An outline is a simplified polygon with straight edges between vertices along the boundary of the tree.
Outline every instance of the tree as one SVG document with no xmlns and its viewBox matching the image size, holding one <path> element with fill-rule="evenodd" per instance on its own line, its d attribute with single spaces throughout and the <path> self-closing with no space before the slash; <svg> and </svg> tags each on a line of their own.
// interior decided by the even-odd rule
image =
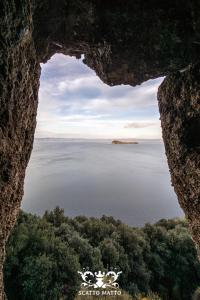
<svg viewBox="0 0 200 300">
<path fill-rule="evenodd" d="M 71 249 L 57 237 L 54 235 L 54 229 L 50 223 L 46 222 L 46 219 L 42 219 L 31 216 L 25 219 L 23 216 L 18 221 L 18 223 L 7 245 L 7 257 L 5 265 L 5 272 L 4 274 L 8 299 L 19 300 L 41 300 L 45 299 L 54 300 L 62 298 L 65 299 L 73 299 L 79 287 L 79 279 L 77 276 L 77 272 L 80 268 L 77 255 L 75 255 L 73 250 Z"/>
<path fill-rule="evenodd" d="M 8 300 L 58 300 L 63 299 L 73 300 L 80 287 L 79 277 L 77 271 L 88 267 L 92 271 L 105 270 L 109 267 L 117 267 L 122 273 L 119 278 L 120 287 L 137 299 L 137 295 L 143 295 L 147 298 L 157 299 L 152 292 L 158 294 L 162 300 L 185 300 L 192 299 L 193 294 L 195 300 L 199 299 L 199 290 L 195 291 L 199 287 L 200 277 L 200 265 L 197 257 L 197 253 L 187 227 L 187 220 L 161 220 L 154 225 L 147 224 L 142 228 L 134 228 L 115 220 L 111 217 L 104 216 L 100 219 L 82 217 L 71 218 L 65 217 L 63 209 L 57 208 L 51 212 L 47 212 L 41 217 L 21 212 L 16 225 L 8 241 L 6 250 L 7 256 L 4 270 L 5 284 Z"/>
</svg>

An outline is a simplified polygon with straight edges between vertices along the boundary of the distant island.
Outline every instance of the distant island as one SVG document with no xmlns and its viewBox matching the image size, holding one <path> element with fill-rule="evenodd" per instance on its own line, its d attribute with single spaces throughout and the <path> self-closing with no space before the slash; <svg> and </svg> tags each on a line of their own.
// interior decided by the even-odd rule
<svg viewBox="0 0 200 300">
<path fill-rule="evenodd" d="M 119 140 L 114 140 L 113 139 L 112 144 L 137 144 L 139 143 L 135 141 L 131 141 Z"/>
</svg>

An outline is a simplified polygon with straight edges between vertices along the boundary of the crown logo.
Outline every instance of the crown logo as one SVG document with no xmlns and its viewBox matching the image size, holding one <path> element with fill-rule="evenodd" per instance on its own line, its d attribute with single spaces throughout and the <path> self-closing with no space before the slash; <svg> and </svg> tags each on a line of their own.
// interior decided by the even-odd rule
<svg viewBox="0 0 200 300">
<path fill-rule="evenodd" d="M 83 281 L 81 285 L 82 288 L 87 289 L 85 288 L 89 288 L 100 289 L 98 288 L 104 289 L 108 288 L 117 289 L 119 288 L 119 283 L 118 285 L 117 280 L 119 276 L 122 272 L 116 272 L 112 271 L 104 272 L 99 271 L 94 273 L 88 270 L 84 272 L 82 272 L 78 271 L 78 274 L 80 274 Z"/>
</svg>

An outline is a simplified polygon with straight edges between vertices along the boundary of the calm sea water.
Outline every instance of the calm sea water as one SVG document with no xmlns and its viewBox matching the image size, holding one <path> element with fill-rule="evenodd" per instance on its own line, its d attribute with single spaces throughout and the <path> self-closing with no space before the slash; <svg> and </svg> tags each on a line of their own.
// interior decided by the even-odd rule
<svg viewBox="0 0 200 300">
<path fill-rule="evenodd" d="M 163 145 L 160 141 L 142 141 L 137 145 L 112 145 L 110 140 L 82 140 L 60 139 L 35 139 L 34 148 L 30 162 L 27 170 L 25 184 L 25 191 L 22 208 L 26 211 L 39 214 L 43 214 L 45 210 L 49 210 L 58 205 L 65 210 L 66 215 L 71 216 L 82 215 L 98 217 L 104 215 L 111 215 L 131 225 L 140 226 L 147 222 L 153 222 L 163 218 L 170 218 L 184 215 L 178 205 L 176 196 L 170 183 L 170 178 Z"/>
</svg>

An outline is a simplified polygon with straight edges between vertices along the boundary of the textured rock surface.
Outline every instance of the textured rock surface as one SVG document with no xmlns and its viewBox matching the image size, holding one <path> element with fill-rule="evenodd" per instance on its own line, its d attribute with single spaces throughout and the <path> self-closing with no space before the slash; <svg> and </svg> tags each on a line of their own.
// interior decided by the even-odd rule
<svg viewBox="0 0 200 300">
<path fill-rule="evenodd" d="M 159 88 L 158 96 L 164 142 L 173 185 L 178 196 L 179 202 L 185 213 L 189 221 L 193 238 L 200 247 L 200 64 L 196 64 L 195 66 L 191 66 L 183 73 L 178 72 L 167 77 Z"/>
<path fill-rule="evenodd" d="M 200 52 L 200 37 L 199 24 L 200 4 L 198 1 L 184 0 L 170 0 L 166 1 L 154 0 L 143 1 L 141 0 L 126 0 L 126 6 L 123 0 L 111 0 L 107 1 L 99 0 L 84 0 L 68 1 L 64 0 L 44 1 L 38 1 L 33 18 L 35 30 L 34 35 L 37 51 L 40 60 L 45 62 L 51 55 L 57 52 L 79 56 L 85 53 L 85 63 L 96 71 L 97 75 L 106 83 L 111 85 L 122 84 L 129 84 L 133 85 L 138 84 L 146 80 L 170 73 L 171 71 L 183 68 L 188 65 L 191 61 L 195 61 Z"/>
<path fill-rule="evenodd" d="M 4 298 L 2 269 L 5 243 L 16 219 L 23 193 L 23 185 L 25 170 L 32 148 L 33 138 L 36 122 L 36 116 L 40 68 L 39 63 L 47 61 L 54 53 L 59 52 L 79 57 L 84 54 L 86 64 L 95 70 L 98 76 L 108 85 L 125 84 L 136 85 L 148 79 L 169 74 L 174 71 L 184 68 L 191 62 L 195 63 L 199 59 L 200 41 L 200 22 L 199 18 L 200 8 L 199 1 L 191 0 L 170 0 L 166 1 L 154 0 L 127 0 L 125 5 L 123 0 L 20 0 L 2 0 L 0 4 L 0 223 L 0 299 Z M 187 71 L 173 75 L 166 79 L 159 92 L 160 111 L 167 154 L 172 177 L 173 183 L 181 204 L 191 222 L 194 238 L 200 245 L 199 221 L 200 217 L 199 198 L 199 139 L 197 134 L 200 126 L 198 101 L 199 65 Z"/>
<path fill-rule="evenodd" d="M 34 45 L 32 38 L 32 32 L 31 17 L 30 13 L 31 9 L 29 3 L 20 7 L 19 2 L 17 7 L 13 1 L 5 1 L 1 11 L 0 28 L 1 28 L 0 41 L 0 132 L 0 299 L 3 299 L 3 280 L 2 269 L 4 257 L 4 246 L 9 233 L 15 222 L 23 193 L 23 185 L 25 170 L 30 154 L 32 147 L 33 138 L 36 122 L 37 96 L 39 85 L 39 65 L 36 60 Z"/>
</svg>

